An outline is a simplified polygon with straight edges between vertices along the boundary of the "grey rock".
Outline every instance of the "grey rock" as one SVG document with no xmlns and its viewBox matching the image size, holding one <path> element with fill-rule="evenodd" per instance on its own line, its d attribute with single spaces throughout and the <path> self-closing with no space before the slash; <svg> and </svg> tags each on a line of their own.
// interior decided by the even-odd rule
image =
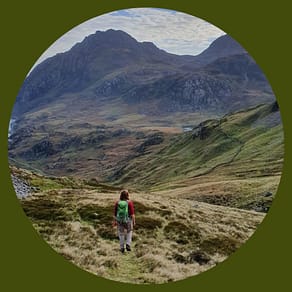
<svg viewBox="0 0 292 292">
<path fill-rule="evenodd" d="M 25 181 L 19 178 L 14 175 L 11 175 L 12 182 L 14 187 L 14 189 L 18 198 L 21 199 L 26 197 L 32 194 L 36 189 L 36 188 L 29 186 L 29 184 Z"/>
</svg>

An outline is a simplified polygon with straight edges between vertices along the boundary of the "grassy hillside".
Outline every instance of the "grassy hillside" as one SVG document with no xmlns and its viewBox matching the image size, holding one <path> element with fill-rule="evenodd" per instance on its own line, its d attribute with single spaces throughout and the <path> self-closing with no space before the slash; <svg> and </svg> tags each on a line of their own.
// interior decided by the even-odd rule
<svg viewBox="0 0 292 292">
<path fill-rule="evenodd" d="M 192 132 L 177 135 L 173 137 L 169 144 L 162 148 L 141 155 L 132 160 L 118 172 L 119 177 L 115 184 L 132 184 L 141 190 L 145 189 L 153 191 L 178 192 L 181 196 L 199 198 L 205 201 L 237 207 L 268 210 L 272 199 L 264 197 L 268 193 L 275 195 L 280 178 L 283 162 L 284 144 L 282 127 L 279 112 L 272 107 L 276 105 L 262 105 L 249 110 L 227 115 L 220 119 L 206 121 L 194 128 Z M 213 185 L 224 185 L 224 188 L 214 189 L 216 193 L 210 190 L 206 183 Z M 205 191 L 201 193 L 197 192 L 198 185 L 202 185 L 203 181 L 205 185 Z M 260 205 L 256 207 L 257 201 L 261 201 Z M 217 195 L 211 199 L 211 195 Z"/>
<path fill-rule="evenodd" d="M 66 259 L 79 267 L 96 275 L 117 281 L 132 283 L 162 283 L 174 281 L 195 275 L 217 265 L 238 249 L 253 233 L 264 217 L 262 213 L 212 205 L 201 202 L 179 198 L 171 194 L 161 193 L 152 194 L 133 190 L 130 194 L 135 206 L 137 223 L 134 231 L 132 252 L 124 254 L 120 253 L 116 230 L 112 225 L 113 206 L 120 192 L 105 185 L 96 184 L 83 180 L 47 177 L 12 167 L 12 174 L 25 181 L 30 185 L 38 185 L 40 189 L 34 191 L 33 195 L 23 198 L 20 202 L 26 214 L 43 239 L 48 242 L 53 249 Z"/>
</svg>

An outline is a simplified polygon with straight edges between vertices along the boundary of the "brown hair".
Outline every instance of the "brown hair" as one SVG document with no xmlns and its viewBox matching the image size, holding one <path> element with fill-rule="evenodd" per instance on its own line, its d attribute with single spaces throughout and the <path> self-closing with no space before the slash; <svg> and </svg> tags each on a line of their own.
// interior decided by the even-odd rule
<svg viewBox="0 0 292 292">
<path fill-rule="evenodd" d="M 127 190 L 123 190 L 120 195 L 120 200 L 128 200 L 129 198 L 129 194 Z"/>
</svg>

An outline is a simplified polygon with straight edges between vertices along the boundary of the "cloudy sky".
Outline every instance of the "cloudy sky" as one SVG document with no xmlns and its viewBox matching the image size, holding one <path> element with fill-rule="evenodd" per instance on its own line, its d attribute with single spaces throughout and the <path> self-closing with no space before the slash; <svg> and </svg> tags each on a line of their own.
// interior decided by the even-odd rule
<svg viewBox="0 0 292 292">
<path fill-rule="evenodd" d="M 61 52 L 67 51 L 75 44 L 82 41 L 86 36 L 95 33 L 97 30 L 104 31 L 108 29 L 116 29 L 125 31 L 139 41 L 151 41 L 158 47 L 168 52 L 181 55 L 196 55 L 209 46 L 212 41 L 225 33 L 223 31 L 211 24 L 199 18 L 183 13 L 171 10 L 151 8 L 136 8 L 132 9 L 121 10 L 99 16 L 91 19 L 75 27 L 60 38 L 47 49 L 38 60 L 35 65 L 47 58 Z"/>
</svg>

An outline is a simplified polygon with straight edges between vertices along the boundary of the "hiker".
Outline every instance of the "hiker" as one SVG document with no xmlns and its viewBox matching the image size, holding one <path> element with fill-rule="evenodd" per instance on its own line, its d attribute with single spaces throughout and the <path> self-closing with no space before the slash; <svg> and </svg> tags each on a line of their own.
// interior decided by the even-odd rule
<svg viewBox="0 0 292 292">
<path fill-rule="evenodd" d="M 123 190 L 120 195 L 120 200 L 115 203 L 114 214 L 114 221 L 117 226 L 119 239 L 120 243 L 120 250 L 123 254 L 125 251 L 125 236 L 126 238 L 126 249 L 127 251 L 131 251 L 131 243 L 132 239 L 133 227 L 135 225 L 135 221 L 134 206 L 133 202 L 129 200 L 129 193 L 127 190 Z"/>
</svg>

